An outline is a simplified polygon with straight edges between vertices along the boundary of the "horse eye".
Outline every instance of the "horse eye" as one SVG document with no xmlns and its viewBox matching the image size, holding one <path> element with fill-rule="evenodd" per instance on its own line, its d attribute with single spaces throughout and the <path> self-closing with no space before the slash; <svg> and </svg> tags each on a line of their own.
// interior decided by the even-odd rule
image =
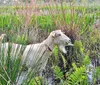
<svg viewBox="0 0 100 85">
<path fill-rule="evenodd" d="M 58 34 L 58 36 L 61 36 L 61 34 Z"/>
</svg>

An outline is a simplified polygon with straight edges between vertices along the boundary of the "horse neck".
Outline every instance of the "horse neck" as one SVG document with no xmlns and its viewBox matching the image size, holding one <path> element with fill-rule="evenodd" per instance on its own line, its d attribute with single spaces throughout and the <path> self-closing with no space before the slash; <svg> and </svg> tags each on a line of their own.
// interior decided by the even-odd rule
<svg viewBox="0 0 100 85">
<path fill-rule="evenodd" d="M 53 38 L 50 36 L 45 40 L 44 39 L 43 44 L 47 45 L 49 48 L 53 49 L 54 45 L 55 46 Z"/>
</svg>

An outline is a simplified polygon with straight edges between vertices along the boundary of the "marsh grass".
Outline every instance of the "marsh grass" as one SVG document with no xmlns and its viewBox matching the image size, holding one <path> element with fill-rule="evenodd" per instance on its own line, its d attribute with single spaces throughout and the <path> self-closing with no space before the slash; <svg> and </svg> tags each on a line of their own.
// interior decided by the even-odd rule
<svg viewBox="0 0 100 85">
<path fill-rule="evenodd" d="M 92 5 L 91 6 L 83 5 L 78 5 L 74 3 L 76 2 L 70 2 L 69 4 L 65 4 L 62 0 L 60 0 L 60 3 L 57 2 L 52 0 L 50 3 L 45 3 L 47 4 L 40 5 L 36 2 L 34 2 L 31 0 L 31 3 L 28 3 L 27 0 L 26 0 L 25 5 L 4 7 L 0 7 L 0 30 L 8 35 L 9 39 L 10 42 L 14 42 L 23 44 L 25 45 L 29 43 L 29 31 L 35 30 L 38 29 L 46 30 L 46 32 L 51 32 L 52 30 L 59 29 L 65 30 L 67 35 L 73 39 L 74 46 L 73 50 L 72 55 L 69 55 L 69 59 L 70 57 L 72 64 L 74 61 L 75 65 L 73 67 L 67 66 L 69 65 L 68 61 L 63 57 L 65 56 L 61 57 L 63 58 L 64 67 L 66 68 L 70 67 L 66 74 L 65 73 L 66 79 L 63 78 L 63 71 L 57 66 L 59 62 L 59 55 L 58 48 L 54 49 L 55 60 L 52 66 L 53 66 L 54 74 L 56 79 L 59 78 L 60 78 L 61 82 L 61 85 L 64 84 L 66 85 L 69 82 L 70 85 L 73 85 L 73 82 L 77 83 L 82 82 L 83 85 L 85 85 L 87 82 L 87 77 L 85 71 L 86 71 L 86 67 L 84 67 L 88 64 L 84 63 L 86 64 L 84 65 L 83 61 L 84 62 L 88 62 L 83 59 L 87 56 L 89 56 L 89 58 L 92 62 L 94 58 L 99 60 L 100 55 L 100 43 L 99 45 L 100 39 L 100 31 L 97 29 L 92 27 L 94 22 L 98 19 L 100 19 L 100 6 L 96 6 Z M 3 85 L 12 84 L 16 84 L 16 79 L 18 74 L 21 69 L 20 65 L 21 55 L 20 55 L 18 59 L 11 60 L 10 50 L 10 46 L 9 48 L 9 51 L 7 52 L 7 59 L 4 58 L 5 53 L 3 52 L 1 50 L 0 55 L 0 84 Z M 40 85 L 43 84 L 43 78 L 41 78 L 36 75 L 35 75 L 34 71 L 30 70 L 33 72 L 28 73 L 29 75 L 28 80 L 27 78 L 24 82 L 24 84 L 26 83 L 30 85 L 34 85 L 36 84 Z M 96 76 L 95 74 L 94 77 L 93 84 L 96 84 L 96 79 L 98 78 L 99 80 L 99 76 L 97 76 L 98 73 L 99 75 L 99 69 L 97 65 L 96 68 Z M 77 80 L 79 74 L 80 76 L 81 74 L 81 78 Z M 54 60 L 54 57 L 53 59 L 50 60 Z M 83 3 L 84 4 L 87 2 Z M 76 69 L 75 67 L 76 65 Z M 82 74 L 83 72 L 83 76 Z M 74 74 L 74 78 L 73 76 Z"/>
<path fill-rule="evenodd" d="M 37 75 L 36 72 L 37 71 L 38 71 L 37 67 L 38 63 L 35 65 L 37 66 L 33 68 L 35 69 L 31 69 L 27 71 L 27 67 L 25 67 L 24 63 L 22 66 L 21 61 L 22 61 L 21 59 L 24 49 L 25 46 L 19 49 L 20 52 L 15 51 L 15 50 L 10 43 L 8 46 L 8 49 L 7 46 L 4 44 L 2 44 L 2 47 L 0 49 L 0 84 L 3 85 L 20 85 L 18 84 L 27 85 L 31 85 L 36 84 L 41 85 L 42 82 L 43 84 L 42 80 L 43 82 L 43 78 L 36 76 L 38 77 L 34 77 Z M 25 74 L 23 77 L 23 73 Z M 24 79 L 21 79 L 22 78 Z"/>
<path fill-rule="evenodd" d="M 11 48 L 9 44 L 8 51 L 4 52 L 5 46 L 1 48 L 0 49 L 0 76 L 1 74 L 0 80 L 0 84 L 3 85 L 10 85 L 15 83 L 16 79 L 20 66 L 20 62 L 21 58 L 15 59 L 11 59 L 12 56 L 10 55 L 11 51 Z"/>
</svg>

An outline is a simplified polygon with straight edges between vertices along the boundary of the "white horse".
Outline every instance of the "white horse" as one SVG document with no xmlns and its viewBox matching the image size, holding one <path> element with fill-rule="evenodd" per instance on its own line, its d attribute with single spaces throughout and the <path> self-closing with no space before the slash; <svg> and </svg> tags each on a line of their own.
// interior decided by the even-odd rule
<svg viewBox="0 0 100 85">
<path fill-rule="evenodd" d="M 24 64 L 28 69 L 29 72 L 30 70 L 35 72 L 36 71 L 40 71 L 42 72 L 44 70 L 47 63 L 49 57 L 52 53 L 52 51 L 56 44 L 58 46 L 60 50 L 64 53 L 68 53 L 67 52 L 65 48 L 65 46 L 69 45 L 73 45 L 71 43 L 71 39 L 64 34 L 61 30 L 55 30 L 57 31 L 52 31 L 48 37 L 47 39 L 40 43 L 35 44 L 31 44 L 26 46 L 24 51 L 22 55 L 21 61 L 21 65 L 22 65 Z M 17 56 L 20 52 L 20 48 L 21 50 L 22 45 L 16 44 L 13 43 L 11 47 L 11 54 L 13 57 L 11 58 L 15 57 L 16 54 Z M 7 53 L 8 47 L 8 43 L 4 43 L 6 44 L 3 44 L 4 48 L 6 48 L 5 51 L 5 53 Z M 26 75 L 25 73 L 22 79 L 22 77 L 22 76 L 19 78 L 20 82 L 19 80 L 20 84 L 22 80 L 24 77 L 25 79 L 25 75 Z"/>
</svg>

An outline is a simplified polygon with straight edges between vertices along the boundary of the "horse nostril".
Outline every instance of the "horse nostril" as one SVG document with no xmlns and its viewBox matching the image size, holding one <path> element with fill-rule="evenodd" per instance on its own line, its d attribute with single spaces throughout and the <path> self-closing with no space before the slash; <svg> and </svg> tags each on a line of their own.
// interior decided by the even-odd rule
<svg viewBox="0 0 100 85">
<path fill-rule="evenodd" d="M 68 41 L 71 42 L 71 40 Z"/>
</svg>

